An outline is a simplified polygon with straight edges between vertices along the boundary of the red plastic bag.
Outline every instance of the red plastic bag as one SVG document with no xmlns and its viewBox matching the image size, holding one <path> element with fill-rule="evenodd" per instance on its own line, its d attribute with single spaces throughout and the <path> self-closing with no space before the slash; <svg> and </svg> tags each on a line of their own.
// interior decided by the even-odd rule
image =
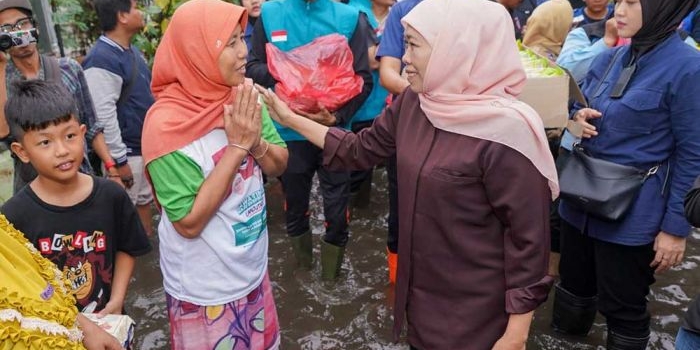
<svg viewBox="0 0 700 350">
<path fill-rule="evenodd" d="M 364 81 L 360 76 L 355 74 L 353 67 L 353 55 L 344 36 L 337 34 L 331 34 L 315 39 L 310 43 L 287 52 L 283 52 L 271 43 L 266 44 L 266 51 L 269 71 L 278 82 L 275 87 L 276 94 L 294 110 L 312 113 L 317 113 L 323 107 L 332 112 L 339 108 L 362 91 Z"/>
</svg>

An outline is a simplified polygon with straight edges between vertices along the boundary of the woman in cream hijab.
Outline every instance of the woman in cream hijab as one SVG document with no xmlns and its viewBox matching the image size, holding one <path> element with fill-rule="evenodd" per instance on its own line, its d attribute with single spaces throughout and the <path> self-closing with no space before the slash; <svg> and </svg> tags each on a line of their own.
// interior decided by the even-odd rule
<svg viewBox="0 0 700 350">
<path fill-rule="evenodd" d="M 399 211 L 401 233 L 394 313 L 394 335 L 397 340 L 406 320 L 408 325 L 408 341 L 413 349 L 458 349 L 485 350 L 524 349 L 533 312 L 546 298 L 553 280 L 547 274 L 549 231 L 549 203 L 558 193 L 556 173 L 540 119 L 534 110 L 516 99 L 524 85 L 526 77 L 514 41 L 512 20 L 502 5 L 486 0 L 424 0 L 404 17 L 406 52 L 403 58 L 410 86 L 373 125 L 356 134 L 323 126 L 294 113 L 270 91 L 261 91 L 279 123 L 293 128 L 324 150 L 324 165 L 334 169 L 365 170 L 396 153 L 398 169 Z"/>
<path fill-rule="evenodd" d="M 573 19 L 573 10 L 568 0 L 550 0 L 537 7 L 533 12 L 527 23 L 525 34 L 523 40 L 523 45 L 527 46 L 537 53 L 553 61 L 558 57 L 567 35 L 571 28 Z"/>
</svg>

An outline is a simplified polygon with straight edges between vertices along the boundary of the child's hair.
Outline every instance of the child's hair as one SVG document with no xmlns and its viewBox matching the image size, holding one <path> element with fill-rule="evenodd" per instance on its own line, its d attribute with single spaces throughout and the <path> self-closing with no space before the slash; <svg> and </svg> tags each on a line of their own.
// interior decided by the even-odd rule
<svg viewBox="0 0 700 350">
<path fill-rule="evenodd" d="M 77 118 L 77 110 L 73 96 L 66 89 L 63 85 L 53 82 L 38 80 L 29 80 L 12 82 L 11 88 L 13 92 L 8 98 L 5 108 L 5 114 L 12 136 L 20 142 L 22 136 L 28 131 L 42 130 L 51 125 L 56 125 L 68 121 L 72 118 Z"/>
</svg>

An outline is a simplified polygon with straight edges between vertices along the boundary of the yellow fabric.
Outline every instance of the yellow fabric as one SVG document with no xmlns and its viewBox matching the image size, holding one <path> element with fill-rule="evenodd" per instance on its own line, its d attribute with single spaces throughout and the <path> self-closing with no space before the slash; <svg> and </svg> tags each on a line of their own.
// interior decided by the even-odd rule
<svg viewBox="0 0 700 350">
<path fill-rule="evenodd" d="M 4 216 L 0 214 L 0 312 L 14 310 L 24 318 L 28 317 L 53 322 L 70 330 L 76 327 L 77 310 L 74 305 L 75 300 L 68 292 L 69 286 L 53 263 L 41 256 L 26 238 L 10 224 Z M 0 350 L 9 349 L 85 349 L 80 342 L 72 341 L 66 337 L 36 330 L 22 329 L 18 320 L 0 321 Z M 54 293 L 45 293 L 52 288 Z"/>
<path fill-rule="evenodd" d="M 528 47 L 541 54 L 551 53 L 556 57 L 560 52 L 567 35 L 571 28 L 573 20 L 573 10 L 568 0 L 550 0 L 538 6 L 529 17 L 523 39 L 523 45 Z"/>
</svg>

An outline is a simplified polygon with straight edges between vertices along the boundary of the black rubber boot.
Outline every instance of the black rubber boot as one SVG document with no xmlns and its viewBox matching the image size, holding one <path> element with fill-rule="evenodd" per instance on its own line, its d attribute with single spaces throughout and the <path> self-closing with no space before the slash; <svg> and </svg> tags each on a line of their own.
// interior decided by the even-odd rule
<svg viewBox="0 0 700 350">
<path fill-rule="evenodd" d="M 322 240 L 321 245 L 321 265 L 322 269 L 321 274 L 323 280 L 330 281 L 334 280 L 338 277 L 343 260 L 345 248 L 333 245 Z"/>
<path fill-rule="evenodd" d="M 608 331 L 606 350 L 645 350 L 650 337 L 648 336 L 641 338 L 630 337 L 619 334 L 612 331 Z"/>
<path fill-rule="evenodd" d="M 596 315 L 597 308 L 596 307 L 597 297 L 579 297 L 569 292 L 557 284 L 555 287 L 555 296 L 553 308 L 553 313 L 551 327 L 558 332 L 573 335 L 586 336 L 590 330 Z"/>
<path fill-rule="evenodd" d="M 309 270 L 313 267 L 312 242 L 312 233 L 308 231 L 299 236 L 290 237 L 291 244 L 293 248 L 295 258 L 297 263 L 297 267 Z"/>
</svg>

